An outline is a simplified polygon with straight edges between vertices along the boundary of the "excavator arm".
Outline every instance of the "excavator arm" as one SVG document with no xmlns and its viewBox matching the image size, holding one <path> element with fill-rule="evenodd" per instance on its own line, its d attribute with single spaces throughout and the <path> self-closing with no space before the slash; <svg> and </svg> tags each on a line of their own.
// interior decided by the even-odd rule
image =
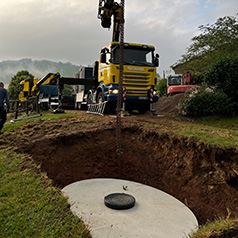
<svg viewBox="0 0 238 238">
<path fill-rule="evenodd" d="M 115 0 L 99 0 L 98 14 L 98 18 L 101 20 L 101 24 L 103 28 L 110 28 L 111 26 L 111 19 L 113 16 L 113 27 L 112 42 L 119 42 L 120 31 L 119 24 L 120 26 L 121 10 L 121 6 L 116 2 L 113 1 Z"/>
</svg>

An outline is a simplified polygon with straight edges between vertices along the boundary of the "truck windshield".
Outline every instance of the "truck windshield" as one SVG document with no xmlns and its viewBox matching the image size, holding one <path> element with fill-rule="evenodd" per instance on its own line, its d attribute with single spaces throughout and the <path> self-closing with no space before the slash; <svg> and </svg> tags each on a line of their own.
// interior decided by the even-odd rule
<svg viewBox="0 0 238 238">
<path fill-rule="evenodd" d="M 181 85 L 181 78 L 182 80 L 181 76 L 177 76 L 175 77 L 168 77 L 168 84 L 169 86 L 174 85 Z"/>
<path fill-rule="evenodd" d="M 154 66 L 154 57 L 153 50 L 152 48 L 134 47 L 124 47 L 124 64 L 129 65 L 149 66 Z M 112 49 L 111 60 L 112 63 L 119 64 L 119 47 L 115 47 L 117 48 Z"/>
</svg>

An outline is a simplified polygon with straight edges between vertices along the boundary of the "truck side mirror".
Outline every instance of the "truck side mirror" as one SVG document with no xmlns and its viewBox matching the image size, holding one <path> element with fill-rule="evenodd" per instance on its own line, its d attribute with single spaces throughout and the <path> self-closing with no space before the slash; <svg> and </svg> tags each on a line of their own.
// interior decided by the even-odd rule
<svg viewBox="0 0 238 238">
<path fill-rule="evenodd" d="M 99 62 L 97 61 L 95 61 L 93 68 L 93 77 L 94 79 L 98 78 L 98 72 Z"/>
<path fill-rule="evenodd" d="M 102 63 L 106 63 L 106 55 L 107 54 L 103 53 L 102 52 L 100 62 Z"/>
<path fill-rule="evenodd" d="M 159 65 L 159 56 L 160 55 L 156 54 L 155 59 L 155 67 L 158 67 Z"/>
</svg>

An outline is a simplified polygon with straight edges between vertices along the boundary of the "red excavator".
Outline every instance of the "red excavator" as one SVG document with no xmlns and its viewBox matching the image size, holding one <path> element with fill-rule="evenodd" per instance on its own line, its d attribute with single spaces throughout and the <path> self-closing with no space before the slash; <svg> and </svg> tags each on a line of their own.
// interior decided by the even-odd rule
<svg viewBox="0 0 238 238">
<path fill-rule="evenodd" d="M 198 88 L 198 86 L 196 85 L 192 85 L 191 73 L 189 71 L 185 73 L 184 78 L 182 74 L 178 74 L 172 75 L 169 76 L 167 82 L 167 96 L 171 96 L 174 95 L 181 93 L 185 93 L 188 89 L 194 88 Z"/>
</svg>

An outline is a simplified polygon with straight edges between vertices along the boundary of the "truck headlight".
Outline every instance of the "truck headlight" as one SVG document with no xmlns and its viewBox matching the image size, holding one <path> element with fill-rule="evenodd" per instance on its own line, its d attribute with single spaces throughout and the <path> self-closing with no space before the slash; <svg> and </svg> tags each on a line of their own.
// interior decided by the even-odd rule
<svg viewBox="0 0 238 238">
<path fill-rule="evenodd" d="M 118 94 L 118 89 L 113 89 L 115 90 L 109 90 L 109 94 Z"/>
<path fill-rule="evenodd" d="M 153 91 L 153 95 L 157 95 L 157 91 Z"/>
</svg>

